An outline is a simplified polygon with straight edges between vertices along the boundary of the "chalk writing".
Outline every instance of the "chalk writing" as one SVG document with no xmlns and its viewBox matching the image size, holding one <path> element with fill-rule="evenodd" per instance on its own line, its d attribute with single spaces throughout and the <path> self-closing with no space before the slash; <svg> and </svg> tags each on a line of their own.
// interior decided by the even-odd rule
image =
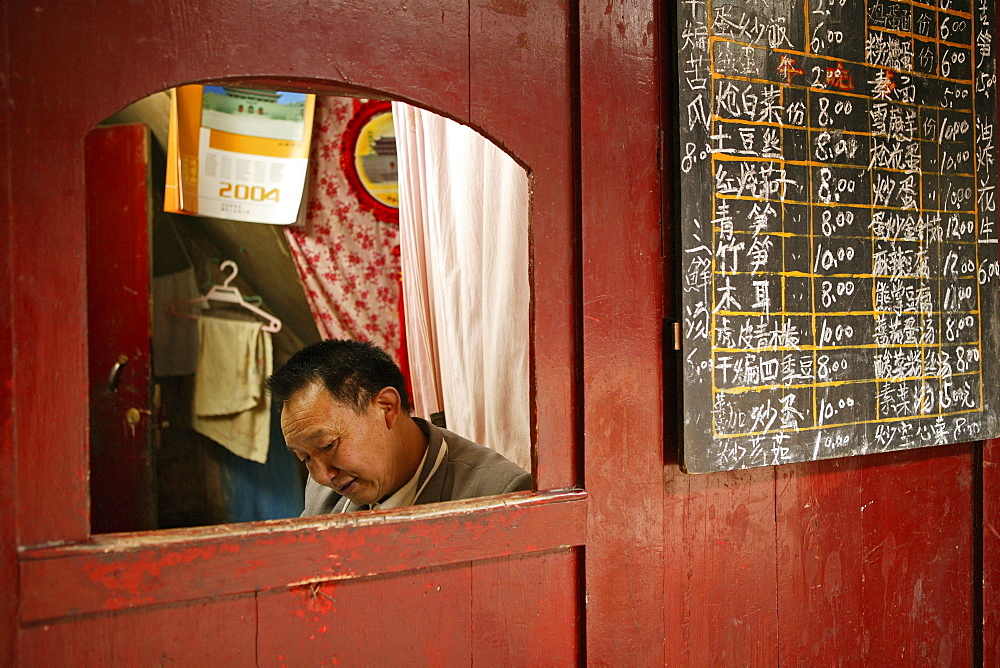
<svg viewBox="0 0 1000 668">
<path fill-rule="evenodd" d="M 992 58 L 993 4 L 985 0 L 685 0 L 678 4 L 679 162 L 681 173 L 683 333 L 686 426 L 682 462 L 691 471 L 734 469 L 994 437 L 1000 432 L 991 400 L 1000 381 L 1000 369 L 984 351 L 1000 341 L 996 300 L 1000 274 L 996 209 L 995 72 Z"/>
</svg>

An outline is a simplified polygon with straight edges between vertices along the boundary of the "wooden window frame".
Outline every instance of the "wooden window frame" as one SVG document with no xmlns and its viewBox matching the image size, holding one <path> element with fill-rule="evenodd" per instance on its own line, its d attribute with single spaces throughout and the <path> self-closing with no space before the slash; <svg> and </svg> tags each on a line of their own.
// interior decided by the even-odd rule
<svg viewBox="0 0 1000 668">
<path fill-rule="evenodd" d="M 528 171 L 531 189 L 529 224 L 531 302 L 530 333 L 534 478 L 536 489 L 560 491 L 531 492 L 367 513 L 116 534 L 90 534 L 86 516 L 89 487 L 77 485 L 66 505 L 83 507 L 48 545 L 20 548 L 21 622 L 34 623 L 70 615 L 90 614 L 297 586 L 333 580 L 354 579 L 478 560 L 572 548 L 587 543 L 587 493 L 577 486 L 581 452 L 576 403 L 580 345 L 577 207 L 571 202 L 574 173 L 560 175 L 544 142 L 545 125 L 526 131 L 507 120 L 501 108 L 489 114 L 484 108 L 479 124 L 470 117 L 457 119 L 504 147 Z M 369 97 L 372 93 L 341 84 L 253 78 L 224 80 L 225 84 Z M 553 182 L 551 187 L 531 170 L 537 163 Z M 569 114 L 562 115 L 567 134 L 575 129 Z M 541 218 L 550 223 L 545 230 L 534 225 Z M 568 140 L 565 158 L 574 154 Z M 76 168 L 83 173 L 82 151 Z M 531 150 L 516 152 L 521 142 Z M 561 202 L 569 205 L 555 216 Z M 499 118 L 501 128 L 489 127 Z"/>
</svg>

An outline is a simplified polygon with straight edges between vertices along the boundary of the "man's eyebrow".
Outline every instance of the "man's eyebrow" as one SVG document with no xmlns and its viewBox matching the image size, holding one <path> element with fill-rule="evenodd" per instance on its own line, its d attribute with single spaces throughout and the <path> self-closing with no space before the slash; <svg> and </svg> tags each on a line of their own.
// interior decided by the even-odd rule
<svg viewBox="0 0 1000 668">
<path fill-rule="evenodd" d="M 324 426 L 318 426 L 310 429 L 308 432 L 299 434 L 296 440 L 304 444 L 304 446 L 310 446 L 320 442 L 322 442 L 330 440 L 328 428 Z"/>
<path fill-rule="evenodd" d="M 332 436 L 324 429 L 319 428 L 301 439 L 303 442 L 303 447 L 295 448 L 286 442 L 285 448 L 292 452 L 300 452 L 304 451 L 309 447 L 323 448 L 330 444 L 338 442 L 343 436 L 345 432 Z"/>
</svg>

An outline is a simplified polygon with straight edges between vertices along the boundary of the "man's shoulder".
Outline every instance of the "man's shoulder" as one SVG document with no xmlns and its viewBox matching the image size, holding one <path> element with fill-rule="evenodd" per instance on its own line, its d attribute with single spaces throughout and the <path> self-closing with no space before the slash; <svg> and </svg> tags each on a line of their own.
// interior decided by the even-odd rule
<svg viewBox="0 0 1000 668">
<path fill-rule="evenodd" d="M 493 449 L 472 441 L 446 429 L 438 427 L 432 427 L 441 433 L 444 441 L 448 444 L 448 457 L 450 462 L 458 464 L 473 466 L 496 466 L 502 468 L 512 467 L 523 474 L 522 469 Z"/>
<path fill-rule="evenodd" d="M 471 498 L 531 489 L 531 475 L 494 450 L 469 440 L 445 429 L 434 427 L 439 430 L 448 446 L 448 476 L 453 486 L 451 499 Z"/>
</svg>

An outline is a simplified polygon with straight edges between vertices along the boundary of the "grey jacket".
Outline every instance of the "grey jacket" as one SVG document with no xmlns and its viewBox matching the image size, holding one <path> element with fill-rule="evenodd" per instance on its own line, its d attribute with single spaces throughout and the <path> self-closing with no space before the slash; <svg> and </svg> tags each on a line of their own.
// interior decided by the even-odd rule
<svg viewBox="0 0 1000 668">
<path fill-rule="evenodd" d="M 530 475 L 495 451 L 431 424 L 420 418 L 413 419 L 428 437 L 428 449 L 418 481 L 418 487 L 422 484 L 433 467 L 443 443 L 447 443 L 447 452 L 439 467 L 416 500 L 415 505 L 487 496 L 531 489 L 532 480 Z M 319 484 L 308 477 L 305 490 L 305 508 L 301 517 L 344 512 L 350 501 L 330 489 Z"/>
</svg>

